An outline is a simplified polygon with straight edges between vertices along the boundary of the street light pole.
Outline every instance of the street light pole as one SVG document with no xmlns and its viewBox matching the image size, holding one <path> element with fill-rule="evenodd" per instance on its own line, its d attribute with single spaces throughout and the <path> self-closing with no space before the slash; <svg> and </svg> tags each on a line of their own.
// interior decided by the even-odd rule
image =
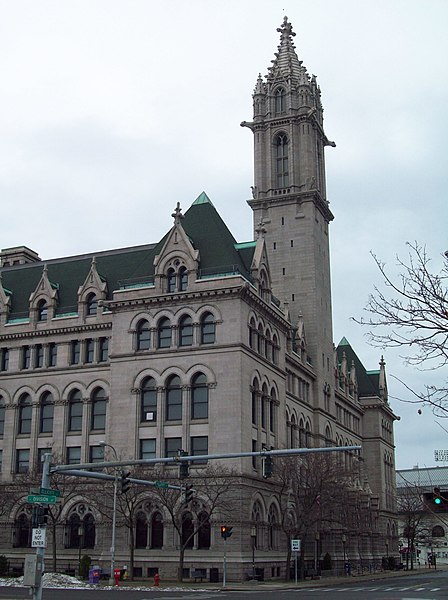
<svg viewBox="0 0 448 600">
<path fill-rule="evenodd" d="M 255 544 L 257 535 L 257 531 L 255 526 L 252 526 L 250 532 L 251 539 L 252 543 L 252 580 L 256 581 L 255 580 Z"/>
<path fill-rule="evenodd" d="M 112 527 L 112 536 L 110 554 L 111 552 L 109 585 L 114 585 L 115 551 L 116 529 L 116 516 L 117 500 L 118 478 L 118 473 L 115 467 L 114 489 L 113 496 L 113 504 Z M 118 456 L 116 450 L 112 445 L 108 444 L 104 441 L 100 441 L 98 446 L 107 447 L 113 451 L 115 459 L 118 463 Z"/>
</svg>

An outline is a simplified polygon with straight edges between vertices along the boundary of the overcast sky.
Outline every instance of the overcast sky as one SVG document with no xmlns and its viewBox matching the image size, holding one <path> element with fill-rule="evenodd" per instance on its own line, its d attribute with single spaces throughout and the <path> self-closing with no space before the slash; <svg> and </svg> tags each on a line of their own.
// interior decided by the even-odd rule
<svg viewBox="0 0 448 600">
<path fill-rule="evenodd" d="M 448 51 L 448 2 L 444 0 L 95 0 L 0 0 L 0 145 L 1 249 L 25 244 L 45 259 L 155 242 L 172 226 L 171 212 L 178 201 L 185 210 L 204 189 L 239 242 L 252 239 L 252 213 L 246 203 L 253 180 L 252 133 L 238 124 L 252 117 L 252 92 L 259 72 L 265 76 L 279 42 L 278 28 L 286 13 L 293 25 L 298 55 L 310 73 L 316 74 L 322 91 L 326 134 L 338 147 L 326 149 L 328 199 L 335 217 L 331 230 L 334 340 L 346 336 L 368 370 L 377 368 L 382 352 L 365 344 L 364 331 L 349 318 L 361 315 L 373 286 L 381 281 L 370 250 L 394 268 L 396 254 L 407 257 L 406 241 L 426 244 L 436 272 L 441 268 L 441 254 L 448 249 L 447 229 Z M 401 420 L 396 424 L 397 468 L 434 465 L 433 449 L 448 449 L 448 436 L 428 409 L 419 417 L 416 406 L 390 401 Z M 406 366 L 396 353 L 384 351 L 391 395 L 407 395 L 391 377 L 394 373 L 416 388 L 441 379 L 442 374 L 420 373 Z"/>
</svg>

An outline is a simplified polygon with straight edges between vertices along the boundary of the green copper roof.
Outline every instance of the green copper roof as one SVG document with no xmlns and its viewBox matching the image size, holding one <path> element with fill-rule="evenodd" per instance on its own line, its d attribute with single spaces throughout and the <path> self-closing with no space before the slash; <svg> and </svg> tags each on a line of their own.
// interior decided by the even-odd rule
<svg viewBox="0 0 448 600">
<path fill-rule="evenodd" d="M 355 367 L 358 386 L 358 393 L 359 397 L 371 396 L 375 396 L 379 395 L 379 380 L 378 376 L 373 375 L 373 372 L 368 373 L 346 338 L 344 336 L 337 348 L 337 353 L 338 363 L 341 363 L 344 354 L 345 354 L 348 369 L 351 369 L 352 361 Z"/>
<path fill-rule="evenodd" d="M 85 282 L 91 266 L 93 257 L 95 257 L 97 270 L 101 277 L 107 284 L 107 297 L 111 300 L 113 291 L 125 286 L 137 286 L 152 285 L 154 280 L 154 259 L 160 252 L 168 234 L 155 244 L 99 252 L 85 255 L 55 259 L 22 265 L 1 268 L 2 285 L 11 295 L 11 310 L 9 314 L 9 320 L 28 317 L 29 309 L 29 298 L 36 288 L 43 272 L 44 264 L 47 265 L 49 279 L 57 290 L 57 315 L 76 313 L 78 306 L 77 289 Z M 204 191 L 187 210 L 181 223 L 194 248 L 199 251 L 200 261 L 200 276 L 211 277 L 221 274 L 240 273 L 249 279 L 255 245 L 248 242 L 240 247 Z"/>
</svg>

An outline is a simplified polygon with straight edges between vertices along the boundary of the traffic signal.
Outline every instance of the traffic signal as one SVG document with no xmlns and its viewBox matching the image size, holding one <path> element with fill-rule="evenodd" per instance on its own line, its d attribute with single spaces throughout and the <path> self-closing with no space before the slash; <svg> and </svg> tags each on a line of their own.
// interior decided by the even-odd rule
<svg viewBox="0 0 448 600">
<path fill-rule="evenodd" d="M 194 492 L 193 488 L 192 490 L 192 485 L 188 485 L 188 483 L 185 487 L 184 494 L 184 504 L 187 505 L 193 500 Z"/>
<path fill-rule="evenodd" d="M 442 499 L 440 491 L 440 488 L 436 487 L 433 490 L 433 500 L 435 505 L 440 506 L 442 503 Z"/>
<path fill-rule="evenodd" d="M 189 462 L 187 461 L 181 461 L 179 467 L 179 478 L 182 479 L 187 478 L 189 475 Z M 187 452 L 183 450 L 178 450 L 178 456 L 186 456 Z"/>
<path fill-rule="evenodd" d="M 129 477 L 131 473 L 129 472 L 126 473 L 122 471 L 121 476 L 120 484 L 121 488 L 121 493 L 125 494 L 126 493 L 128 492 L 131 484 Z"/>
<path fill-rule="evenodd" d="M 224 540 L 228 539 L 232 534 L 232 531 L 233 527 L 230 527 L 223 525 L 220 528 L 221 536 Z"/>
<path fill-rule="evenodd" d="M 270 456 L 264 456 L 262 460 L 262 475 L 264 479 L 272 477 L 273 471 L 273 464 L 272 457 Z"/>
<path fill-rule="evenodd" d="M 33 508 L 32 519 L 32 528 L 39 528 L 47 525 L 49 511 L 48 507 L 46 508 L 38 506 Z"/>
</svg>

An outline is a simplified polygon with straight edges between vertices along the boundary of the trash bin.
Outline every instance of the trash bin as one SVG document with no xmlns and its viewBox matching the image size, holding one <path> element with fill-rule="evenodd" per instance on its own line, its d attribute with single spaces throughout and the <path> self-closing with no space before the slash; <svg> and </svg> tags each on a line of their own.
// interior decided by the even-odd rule
<svg viewBox="0 0 448 600">
<path fill-rule="evenodd" d="M 93 567 L 89 568 L 89 583 L 92 584 L 99 584 L 100 578 L 100 569 L 97 567 Z"/>
<path fill-rule="evenodd" d="M 210 583 L 218 583 L 219 581 L 219 569 L 217 568 L 210 568 L 210 570 L 209 579 Z"/>
</svg>

